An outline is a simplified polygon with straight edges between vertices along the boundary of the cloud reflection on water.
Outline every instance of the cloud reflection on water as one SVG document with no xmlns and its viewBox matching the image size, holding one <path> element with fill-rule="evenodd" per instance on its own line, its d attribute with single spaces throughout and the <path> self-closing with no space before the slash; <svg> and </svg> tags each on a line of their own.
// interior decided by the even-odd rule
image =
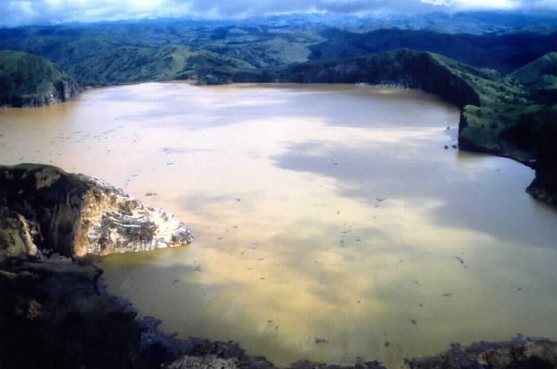
<svg viewBox="0 0 557 369">
<path fill-rule="evenodd" d="M 425 355 L 446 349 L 448 342 L 506 338 L 519 332 L 551 336 L 557 292 L 553 285 L 556 256 L 550 240 L 556 239 L 555 215 L 532 203 L 522 190 L 532 176 L 528 170 L 503 159 L 464 155 L 442 147 L 455 139 L 451 134 L 458 119 L 456 110 L 418 92 L 394 90 L 390 95 L 381 90 L 357 86 L 201 87 L 167 83 L 120 87 L 91 91 L 63 107 L 26 111 L 0 110 L 2 156 L 6 162 L 51 160 L 65 168 L 101 176 L 141 199 L 148 192 L 158 193 L 144 200 L 178 214 L 193 228 L 197 241 L 186 249 L 110 257 L 103 266 L 111 289 L 131 299 L 141 312 L 165 319 L 165 327 L 180 334 L 239 340 L 253 354 L 264 354 L 281 365 L 303 358 L 352 363 L 359 357 L 384 360 L 394 367 L 403 356 Z M 315 344 L 315 337 L 329 339 L 329 344 Z"/>
</svg>

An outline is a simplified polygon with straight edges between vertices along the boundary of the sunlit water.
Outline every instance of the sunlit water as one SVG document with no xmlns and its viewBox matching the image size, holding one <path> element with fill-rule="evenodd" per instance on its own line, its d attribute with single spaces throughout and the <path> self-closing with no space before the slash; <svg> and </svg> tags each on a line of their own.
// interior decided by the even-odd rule
<svg viewBox="0 0 557 369">
<path fill-rule="evenodd" d="M 557 213 L 534 201 L 523 191 L 533 177 L 532 170 L 506 159 L 461 153 L 451 147 L 456 138 L 458 111 L 421 92 L 356 86 L 262 86 L 194 87 L 180 82 L 116 87 L 89 91 L 70 103 L 40 109 L 0 110 L 0 163 L 42 162 L 104 178 L 135 196 L 177 214 L 192 228 L 197 241 L 187 248 L 111 256 L 102 264 L 110 291 L 130 299 L 142 314 L 163 318 L 162 328 L 180 335 L 239 341 L 251 354 L 264 355 L 280 366 L 304 359 L 349 364 L 360 358 L 380 360 L 396 368 L 403 357 L 430 355 L 447 349 L 450 342 L 468 343 L 477 340 L 503 340 L 519 333 L 557 338 L 557 251 Z"/>
</svg>

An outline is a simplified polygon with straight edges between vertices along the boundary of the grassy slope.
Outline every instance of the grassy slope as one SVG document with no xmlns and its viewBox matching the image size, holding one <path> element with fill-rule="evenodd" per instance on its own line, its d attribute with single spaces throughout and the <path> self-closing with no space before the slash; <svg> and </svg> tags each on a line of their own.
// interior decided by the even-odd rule
<svg viewBox="0 0 557 369">
<path fill-rule="evenodd" d="M 223 56 L 204 50 L 183 46 L 170 45 L 155 49 L 142 47 L 121 47 L 98 57 L 90 57 L 71 67 L 70 71 L 82 82 L 89 85 L 104 85 L 135 82 L 169 80 L 194 80 L 201 84 L 214 83 L 224 83 L 229 82 L 229 76 L 238 69 L 254 69 L 249 64 L 235 59 Z"/>
<path fill-rule="evenodd" d="M 480 92 L 482 103 L 481 107 L 475 107 L 469 106 L 464 109 L 463 115 L 467 123 L 461 132 L 461 141 L 465 140 L 481 149 L 507 155 L 520 160 L 536 159 L 541 148 L 542 132 L 548 129 L 557 108 L 555 96 L 557 89 L 557 53 L 550 53 L 505 77 L 487 79 L 476 79 L 471 82 L 476 84 L 475 89 Z"/>
<path fill-rule="evenodd" d="M 480 104 L 469 104 L 463 108 L 459 139 L 460 144 L 462 148 L 501 154 L 511 156 L 524 161 L 530 159 L 531 155 L 518 152 L 511 152 L 512 148 L 500 139 L 503 132 L 517 124 L 519 115 L 531 106 L 532 102 L 527 91 L 523 85 L 500 75 L 496 71 L 485 69 L 477 69 L 450 59 L 440 55 L 431 54 L 438 62 L 453 73 L 461 78 L 476 91 L 480 99 Z"/>
<path fill-rule="evenodd" d="M 530 90 L 534 98 L 551 103 L 557 101 L 557 52 L 553 52 L 547 54 L 531 63 L 517 70 L 509 75 L 509 77 L 527 86 Z"/>
</svg>

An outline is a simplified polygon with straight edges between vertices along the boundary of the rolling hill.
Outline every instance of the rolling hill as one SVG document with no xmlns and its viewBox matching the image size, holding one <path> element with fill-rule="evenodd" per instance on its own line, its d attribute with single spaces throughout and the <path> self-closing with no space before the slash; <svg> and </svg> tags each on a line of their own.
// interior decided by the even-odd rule
<svg viewBox="0 0 557 369">
<path fill-rule="evenodd" d="M 278 67 L 313 61 L 321 61 L 378 54 L 403 48 L 438 53 L 471 65 L 496 69 L 503 73 L 508 73 L 552 51 L 557 50 L 557 21 L 548 14 L 526 17 L 514 14 L 458 13 L 453 15 L 431 14 L 418 17 L 391 16 L 361 17 L 315 15 L 288 15 L 247 19 L 240 22 L 233 20 L 212 20 L 176 19 L 133 21 L 9 28 L 0 28 L 0 49 L 19 50 L 45 57 L 68 71 L 80 63 L 93 66 L 97 57 L 101 65 L 109 58 L 120 57 L 125 50 L 135 53 L 135 48 L 156 50 L 169 46 L 179 46 L 200 49 L 245 62 L 256 68 Z"/>
<path fill-rule="evenodd" d="M 204 50 L 183 46 L 170 45 L 159 48 L 133 47 L 129 46 L 115 49 L 100 56 L 90 57 L 70 66 L 68 70 L 85 85 L 105 85 L 151 81 L 176 80 L 190 80 L 200 84 L 223 83 L 230 82 L 230 74 L 239 69 L 253 69 L 253 67 L 245 62 Z"/>
</svg>

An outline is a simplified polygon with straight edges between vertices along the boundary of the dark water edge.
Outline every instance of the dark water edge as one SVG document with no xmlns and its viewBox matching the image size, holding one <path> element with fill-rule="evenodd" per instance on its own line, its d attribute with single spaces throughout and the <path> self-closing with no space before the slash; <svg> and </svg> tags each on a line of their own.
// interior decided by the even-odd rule
<svg viewBox="0 0 557 369">
<path fill-rule="evenodd" d="M 50 257 L 40 254 L 36 257 L 25 255 L 3 259 L 0 264 L 0 293 L 3 299 L 0 311 L 0 367 L 13 369 L 38 367 L 47 368 L 77 368 L 152 369 L 159 368 L 166 362 L 169 368 L 189 367 L 218 368 L 233 367 L 271 369 L 276 367 L 265 358 L 247 355 L 238 343 L 213 341 L 199 338 L 178 339 L 173 335 L 161 332 L 158 328 L 160 321 L 152 317 L 137 318 L 137 311 L 126 299 L 108 294 L 101 277 L 102 270 L 86 260 L 74 260 L 54 254 Z M 309 367 L 330 368 L 339 367 L 307 362 L 291 366 L 296 368 Z M 359 363 L 360 368 L 377 369 L 383 368 L 378 362 Z"/>
<path fill-rule="evenodd" d="M 114 368 L 118 369 L 193 368 L 238 368 L 271 369 L 277 368 L 264 357 L 247 355 L 238 343 L 214 341 L 198 338 L 179 339 L 157 329 L 160 321 L 152 317 L 137 318 L 137 312 L 129 302 L 122 298 L 107 293 L 102 278 L 102 269 L 92 265 L 90 261 L 73 261 L 58 255 L 33 257 L 24 255 L 3 260 L 0 271 L 0 292 L 4 299 L 0 311 L 0 367 L 13 369 L 37 367 L 48 368 Z M 519 335 L 505 342 L 478 342 L 465 347 L 452 343 L 448 351 L 432 357 L 405 359 L 405 367 L 410 369 L 441 368 L 526 368 L 554 368 L 557 363 L 557 343 L 541 338 L 530 338 Z M 331 365 L 306 361 L 300 361 L 289 366 L 290 369 L 336 369 L 340 368 L 381 369 L 386 368 L 377 361 L 357 362 L 350 366 Z"/>
</svg>

